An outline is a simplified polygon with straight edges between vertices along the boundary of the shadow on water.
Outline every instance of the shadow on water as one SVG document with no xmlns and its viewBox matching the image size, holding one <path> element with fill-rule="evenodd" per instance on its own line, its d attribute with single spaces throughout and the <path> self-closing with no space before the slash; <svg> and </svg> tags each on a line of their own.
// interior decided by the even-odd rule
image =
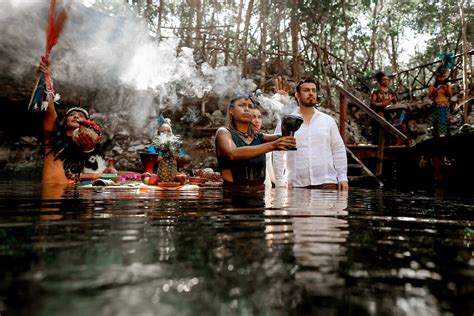
<svg viewBox="0 0 474 316">
<path fill-rule="evenodd" d="M 440 192 L 407 192 L 353 189 L 348 194 L 330 191 L 299 189 L 272 189 L 261 195 L 228 198 L 219 190 L 204 190 L 191 192 L 120 190 L 103 187 L 92 189 L 65 188 L 45 190 L 33 182 L 0 182 L 0 313 L 7 315 L 189 315 L 193 314 L 218 315 L 286 315 L 469 315 L 473 313 L 474 273 L 471 242 L 473 210 L 472 196 L 458 196 Z"/>
</svg>

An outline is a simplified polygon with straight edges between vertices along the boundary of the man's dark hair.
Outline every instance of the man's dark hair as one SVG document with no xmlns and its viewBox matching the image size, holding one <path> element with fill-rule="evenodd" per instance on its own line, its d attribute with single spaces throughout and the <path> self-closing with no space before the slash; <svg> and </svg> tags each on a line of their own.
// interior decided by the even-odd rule
<svg viewBox="0 0 474 316">
<path fill-rule="evenodd" d="M 299 93 L 300 91 L 300 86 L 305 83 L 314 83 L 316 86 L 316 90 L 319 91 L 319 84 L 315 79 L 308 77 L 309 78 L 304 78 L 299 81 L 296 86 L 296 92 Z"/>
</svg>

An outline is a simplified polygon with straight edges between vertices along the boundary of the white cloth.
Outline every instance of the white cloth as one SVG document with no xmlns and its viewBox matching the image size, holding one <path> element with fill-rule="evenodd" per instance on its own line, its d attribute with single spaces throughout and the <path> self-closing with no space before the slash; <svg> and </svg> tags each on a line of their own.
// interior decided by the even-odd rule
<svg viewBox="0 0 474 316">
<path fill-rule="evenodd" d="M 335 120 L 330 116 L 315 109 L 315 111 L 309 123 L 303 123 L 295 135 L 297 146 L 297 151 L 277 151 L 273 152 L 273 166 L 276 182 L 276 186 L 279 187 L 287 185 L 291 187 L 303 187 L 311 185 L 318 185 L 326 183 L 338 183 L 342 181 L 347 181 L 347 157 L 344 143 L 339 133 Z M 281 133 L 281 120 L 276 127 L 275 133 Z M 291 114 L 302 116 L 299 108 Z"/>
<path fill-rule="evenodd" d="M 275 178 L 273 169 L 273 165 L 272 161 L 273 157 L 272 156 L 272 152 L 268 152 L 267 154 L 266 152 L 266 175 L 265 182 L 264 182 L 266 187 L 272 187 L 272 183 L 275 183 Z"/>
</svg>

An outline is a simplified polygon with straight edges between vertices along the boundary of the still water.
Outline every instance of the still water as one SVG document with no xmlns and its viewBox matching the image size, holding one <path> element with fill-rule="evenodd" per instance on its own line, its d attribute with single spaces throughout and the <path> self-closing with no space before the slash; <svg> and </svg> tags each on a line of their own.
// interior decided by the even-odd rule
<svg viewBox="0 0 474 316">
<path fill-rule="evenodd" d="M 271 189 L 262 197 L 228 199 L 217 189 L 188 192 L 123 190 L 101 187 L 94 189 L 69 189 L 60 197 L 43 193 L 34 181 L 14 182 L 1 181 L 0 186 L 0 315 L 452 315 L 474 315 L 474 261 L 471 241 L 474 235 L 474 195 L 439 192 L 404 192 L 351 188 L 350 193 L 302 189 Z"/>
</svg>

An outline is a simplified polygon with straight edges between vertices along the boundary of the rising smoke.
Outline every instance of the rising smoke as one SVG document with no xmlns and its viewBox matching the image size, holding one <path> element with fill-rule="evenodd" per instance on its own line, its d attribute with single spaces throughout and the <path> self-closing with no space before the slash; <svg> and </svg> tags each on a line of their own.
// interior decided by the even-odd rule
<svg viewBox="0 0 474 316">
<path fill-rule="evenodd" d="M 208 96 L 226 98 L 238 91 L 252 91 L 257 87 L 251 80 L 243 79 L 238 68 L 229 66 L 214 68 L 207 64 L 197 65 L 194 60 L 192 50 L 188 48 L 181 49 L 178 53 L 178 39 L 171 38 L 158 42 L 152 40 L 143 19 L 139 19 L 131 13 L 125 4 L 111 1 L 111 6 L 106 12 L 80 2 L 71 3 L 69 19 L 57 45 L 53 49 L 51 56 L 56 92 L 84 98 L 86 107 L 93 108 L 99 111 L 127 111 L 131 114 L 135 128 L 140 128 L 149 121 L 142 118 L 155 116 L 165 109 L 181 109 L 184 98 L 202 98 Z M 0 42 L 0 56 L 6 57 L 0 59 L 0 68 L 6 77 L 33 80 L 40 56 L 44 54 L 45 34 L 49 1 L 43 0 L 8 0 L 0 2 L 0 26 L 3 32 Z M 266 101 L 262 104 L 274 113 L 275 105 Z M 74 87 L 69 90 L 65 88 L 61 91 L 61 87 Z"/>
</svg>

